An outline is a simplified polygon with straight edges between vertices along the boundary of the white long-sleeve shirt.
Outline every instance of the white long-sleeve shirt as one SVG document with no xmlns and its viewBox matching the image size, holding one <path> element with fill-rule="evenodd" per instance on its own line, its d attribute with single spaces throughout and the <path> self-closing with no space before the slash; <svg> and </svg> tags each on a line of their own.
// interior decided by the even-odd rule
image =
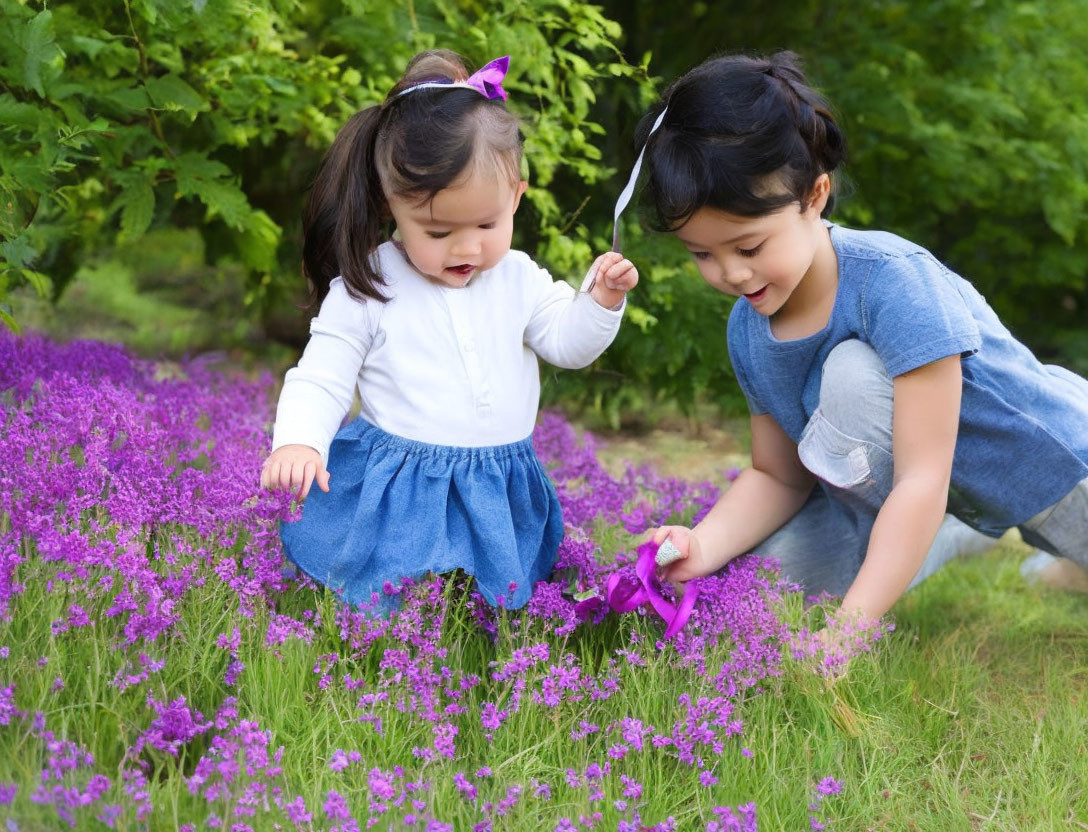
<svg viewBox="0 0 1088 832">
<path fill-rule="evenodd" d="M 556 366 L 574 369 L 589 365 L 612 342 L 620 326 L 624 305 L 612 311 L 563 281 L 556 281 L 521 251 L 511 251 L 493 268 L 476 275 L 464 289 L 441 286 L 419 275 L 394 243 L 386 242 L 376 252 L 387 285 L 381 289 L 388 302 L 351 298 L 341 278 L 334 279 L 317 317 L 310 322 L 311 337 L 297 366 L 289 370 L 280 396 L 272 448 L 299 443 L 316 449 L 327 462 L 328 447 L 352 404 L 356 387 L 361 397 L 361 417 L 389 433 L 430 444 L 471 447 L 505 444 L 526 438 L 535 426 L 540 388 L 537 356 Z"/>
</svg>

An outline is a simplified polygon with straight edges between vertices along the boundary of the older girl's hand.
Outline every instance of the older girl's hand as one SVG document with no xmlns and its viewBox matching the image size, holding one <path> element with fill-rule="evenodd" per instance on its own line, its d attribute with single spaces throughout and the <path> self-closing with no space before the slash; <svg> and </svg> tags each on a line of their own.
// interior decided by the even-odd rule
<svg viewBox="0 0 1088 832">
<path fill-rule="evenodd" d="M 657 570 L 661 579 L 676 583 L 684 583 L 694 578 L 705 576 L 714 570 L 705 562 L 698 537 L 690 528 L 682 526 L 663 526 L 651 530 L 652 540 L 659 545 L 668 540 L 681 552 L 681 558 Z"/>
<path fill-rule="evenodd" d="M 267 459 L 262 468 L 260 481 L 262 488 L 273 489 L 294 490 L 299 500 L 305 499 L 313 482 L 316 481 L 321 490 L 329 492 L 330 473 L 325 469 L 321 455 L 317 450 L 305 445 L 294 444 L 283 446 L 274 451 Z"/>
</svg>

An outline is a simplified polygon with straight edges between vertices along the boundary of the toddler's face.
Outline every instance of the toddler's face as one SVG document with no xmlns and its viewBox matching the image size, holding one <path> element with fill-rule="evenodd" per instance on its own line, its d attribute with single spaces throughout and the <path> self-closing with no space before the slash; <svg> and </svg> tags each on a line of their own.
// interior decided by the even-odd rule
<svg viewBox="0 0 1088 832">
<path fill-rule="evenodd" d="M 765 316 L 772 316 L 784 307 L 812 266 L 822 246 L 828 245 L 827 231 L 819 215 L 825 200 L 818 200 L 802 211 L 797 203 L 788 205 L 771 214 L 759 217 L 743 217 L 707 207 L 699 209 L 674 233 L 692 255 L 701 274 L 708 284 L 723 293 L 746 298 L 756 311 Z"/>
<path fill-rule="evenodd" d="M 523 181 L 514 183 L 484 171 L 475 171 L 464 180 L 438 192 L 432 200 L 421 203 L 418 199 L 389 196 L 388 201 L 408 258 L 416 269 L 427 278 L 446 286 L 462 288 L 478 273 L 494 267 L 510 249 L 514 215 L 527 184 Z"/>
</svg>

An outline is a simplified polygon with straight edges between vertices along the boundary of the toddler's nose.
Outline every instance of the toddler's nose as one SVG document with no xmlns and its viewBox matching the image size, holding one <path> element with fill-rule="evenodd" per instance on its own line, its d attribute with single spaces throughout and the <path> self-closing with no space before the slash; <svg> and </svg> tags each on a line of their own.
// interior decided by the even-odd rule
<svg viewBox="0 0 1088 832">
<path fill-rule="evenodd" d="M 451 248 L 451 253 L 457 257 L 471 257 L 477 255 L 481 250 L 482 246 L 481 241 L 479 236 L 475 234 L 465 234 L 458 236 Z"/>
</svg>

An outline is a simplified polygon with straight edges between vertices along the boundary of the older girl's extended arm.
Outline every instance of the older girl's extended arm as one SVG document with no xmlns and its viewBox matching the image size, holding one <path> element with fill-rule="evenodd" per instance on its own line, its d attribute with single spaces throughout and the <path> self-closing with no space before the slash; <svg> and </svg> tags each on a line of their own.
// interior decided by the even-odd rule
<svg viewBox="0 0 1088 832">
<path fill-rule="evenodd" d="M 893 606 L 922 566 L 943 519 L 946 507 L 959 420 L 962 388 L 962 372 L 960 355 L 953 355 L 896 377 L 894 383 L 893 440 L 894 477 L 892 490 L 877 515 L 864 563 L 842 602 L 843 613 L 871 621 L 880 618 Z"/>
<path fill-rule="evenodd" d="M 653 537 L 660 544 L 667 536 L 688 556 L 669 567 L 663 575 L 669 580 L 684 581 L 714 572 L 736 557 L 747 552 L 785 523 L 803 506 L 816 482 L 800 462 L 796 445 L 769 414 L 751 416 L 752 467 L 744 470 L 706 516 L 690 533 L 679 527 L 661 527 Z"/>
</svg>

